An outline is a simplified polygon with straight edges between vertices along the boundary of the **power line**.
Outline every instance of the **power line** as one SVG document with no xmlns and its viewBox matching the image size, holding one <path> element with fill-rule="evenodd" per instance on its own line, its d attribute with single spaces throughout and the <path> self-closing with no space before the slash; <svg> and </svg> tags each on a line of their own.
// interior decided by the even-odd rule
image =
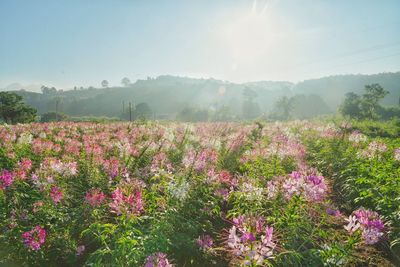
<svg viewBox="0 0 400 267">
<path fill-rule="evenodd" d="M 338 65 L 333 67 L 333 68 L 347 66 L 353 65 L 366 62 L 374 61 L 386 58 L 393 57 L 399 55 L 400 55 L 400 52 L 397 53 L 388 55 L 387 55 L 379 57 L 372 58 L 354 62 L 351 63 Z"/>
<path fill-rule="evenodd" d="M 321 63 L 338 60 L 338 59 L 343 58 L 350 57 L 355 55 L 364 53 L 383 49 L 389 47 L 397 46 L 400 45 L 400 42 L 395 42 L 393 43 L 389 43 L 376 45 L 369 47 L 356 50 L 349 52 L 338 54 L 334 56 L 325 58 L 323 59 L 319 59 L 302 63 L 294 65 L 287 67 L 283 67 L 279 69 L 283 70 L 301 68 L 307 65 L 311 65 L 317 63 Z M 279 72 L 281 70 L 279 70 L 275 72 Z M 271 71 L 274 72 L 276 71 Z"/>
</svg>

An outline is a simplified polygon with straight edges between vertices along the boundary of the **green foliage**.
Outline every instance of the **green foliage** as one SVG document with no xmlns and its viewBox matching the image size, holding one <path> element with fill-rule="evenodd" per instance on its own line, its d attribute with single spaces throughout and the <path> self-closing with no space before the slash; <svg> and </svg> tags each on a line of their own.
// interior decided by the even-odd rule
<svg viewBox="0 0 400 267">
<path fill-rule="evenodd" d="M 189 122 L 193 122 L 208 121 L 208 111 L 204 109 L 198 109 L 189 107 L 185 107 L 178 113 L 176 118 L 178 121 Z"/>
<path fill-rule="evenodd" d="M 400 189 L 400 163 L 394 159 L 394 150 L 400 147 L 400 139 L 392 136 L 398 136 L 398 128 L 391 126 L 387 123 L 367 122 L 357 122 L 352 128 L 362 131 L 365 134 L 369 135 L 367 142 L 355 143 L 348 140 L 348 135 L 343 135 L 336 138 L 327 139 L 319 138 L 314 135 L 310 136 L 307 140 L 309 155 L 308 161 L 311 162 L 328 177 L 332 177 L 333 181 L 334 197 L 335 201 L 341 205 L 342 209 L 350 211 L 358 207 L 364 207 L 377 211 L 390 221 L 393 231 L 390 232 L 392 243 L 392 253 L 396 254 L 400 251 L 400 247 L 398 241 L 400 237 L 399 231 L 395 230 L 400 228 Z M 380 142 L 386 144 L 387 150 L 378 155 L 368 156 L 368 154 L 363 154 L 363 151 L 368 151 L 368 144 L 372 142 Z M 391 139 L 387 138 L 383 139 L 375 136 L 391 136 Z M 396 129 L 395 133 L 390 132 Z"/>
<path fill-rule="evenodd" d="M 64 121 L 68 119 L 68 116 L 62 113 L 51 112 L 47 112 L 47 113 L 42 114 L 40 120 L 42 122 L 49 122 L 60 121 Z"/>
<path fill-rule="evenodd" d="M 346 97 L 340 108 L 340 112 L 345 116 L 349 116 L 350 118 L 361 119 L 376 119 L 380 117 L 380 114 L 377 114 L 378 110 L 383 110 L 379 105 L 379 101 L 383 99 L 389 92 L 384 89 L 383 87 L 378 84 L 365 85 L 365 93 L 361 96 L 351 92 L 351 93 L 346 94 Z"/>
<path fill-rule="evenodd" d="M 19 95 L 15 93 L 9 92 L 0 92 L 0 116 L 4 121 L 4 122 L 13 124 L 16 123 L 28 123 L 34 121 L 36 116 L 36 109 L 29 106 L 22 102 L 23 98 Z"/>
<path fill-rule="evenodd" d="M 272 112 L 267 116 L 271 120 L 279 120 L 286 121 L 292 119 L 307 119 L 331 113 L 331 110 L 323 99 L 318 95 L 314 94 L 306 95 L 301 94 L 299 95 L 295 95 L 291 97 L 284 96 L 278 99 L 278 100 L 274 105 Z"/>
<path fill-rule="evenodd" d="M 128 106 L 121 115 L 122 120 L 123 119 L 128 120 L 131 118 L 133 120 L 142 120 L 151 119 L 153 114 L 152 110 L 148 104 L 146 103 L 140 103 L 133 107 L 131 105 L 131 109 L 130 111 Z"/>
</svg>

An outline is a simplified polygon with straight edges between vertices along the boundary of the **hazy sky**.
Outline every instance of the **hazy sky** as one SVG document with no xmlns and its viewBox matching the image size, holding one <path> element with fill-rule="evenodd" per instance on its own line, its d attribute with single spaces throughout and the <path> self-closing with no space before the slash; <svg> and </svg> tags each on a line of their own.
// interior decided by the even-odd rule
<svg viewBox="0 0 400 267">
<path fill-rule="evenodd" d="M 284 80 L 295 81 L 335 74 L 360 73 L 375 73 L 387 71 L 400 71 L 400 0 L 268 0 L 193 0 L 187 1 L 161 0 L 157 1 L 87 0 L 0 0 L 0 87 L 16 81 L 24 84 L 37 83 L 62 87 L 98 85 L 103 78 L 109 80 L 111 85 L 119 84 L 122 77 L 128 77 L 132 80 L 165 74 L 206 78 L 210 77 L 238 82 L 262 80 Z"/>
</svg>

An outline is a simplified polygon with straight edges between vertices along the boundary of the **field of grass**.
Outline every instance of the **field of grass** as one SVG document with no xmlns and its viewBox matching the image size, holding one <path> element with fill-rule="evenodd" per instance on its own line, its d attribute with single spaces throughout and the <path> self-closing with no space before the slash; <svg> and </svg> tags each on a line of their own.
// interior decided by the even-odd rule
<svg viewBox="0 0 400 267">
<path fill-rule="evenodd" d="M 396 123 L 342 122 L 335 124 L 324 122 L 295 121 L 286 123 L 200 123 L 194 124 L 172 123 L 115 123 L 67 122 L 0 126 L 0 265 L 12 266 L 277 266 L 400 266 L 400 146 L 399 127 Z"/>
</svg>

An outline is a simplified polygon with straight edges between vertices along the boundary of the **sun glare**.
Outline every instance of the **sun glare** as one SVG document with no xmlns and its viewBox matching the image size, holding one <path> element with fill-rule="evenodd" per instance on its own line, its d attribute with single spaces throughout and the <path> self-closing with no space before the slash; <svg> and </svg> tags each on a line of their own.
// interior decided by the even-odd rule
<svg viewBox="0 0 400 267">
<path fill-rule="evenodd" d="M 254 2 L 251 10 L 247 10 L 236 15 L 232 21 L 228 23 L 225 30 L 226 34 L 227 44 L 230 50 L 236 65 L 240 65 L 242 63 L 252 62 L 263 57 L 267 54 L 272 52 L 271 49 L 272 44 L 276 35 L 276 27 L 273 26 L 271 16 L 268 15 L 266 11 L 268 7 L 268 3 L 264 2 L 263 5 L 259 4 L 255 1 Z"/>
</svg>

